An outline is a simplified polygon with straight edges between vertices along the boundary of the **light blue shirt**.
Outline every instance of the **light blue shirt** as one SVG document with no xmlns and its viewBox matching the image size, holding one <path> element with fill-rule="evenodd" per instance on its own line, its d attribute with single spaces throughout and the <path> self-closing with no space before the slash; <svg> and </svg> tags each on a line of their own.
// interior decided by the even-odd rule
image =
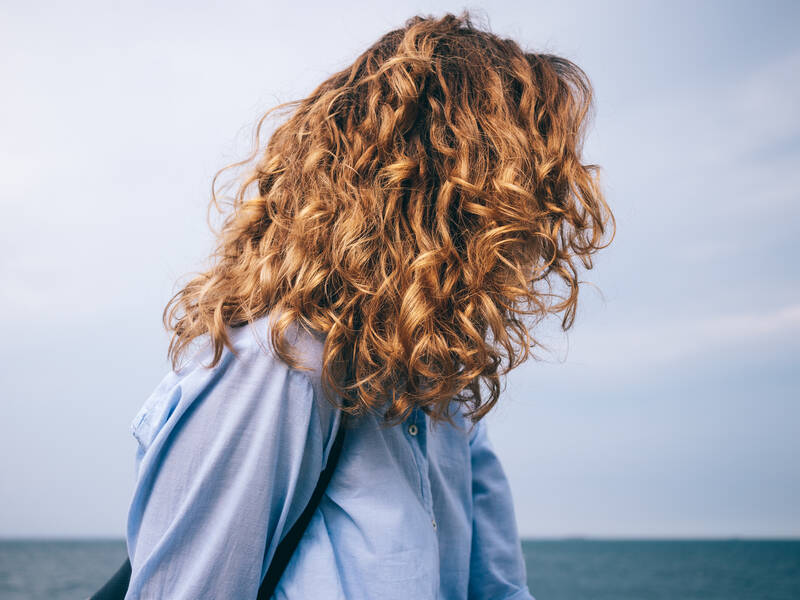
<svg viewBox="0 0 800 600">
<path fill-rule="evenodd" d="M 218 366 L 205 368 L 213 352 L 207 344 L 196 351 L 188 364 L 167 374 L 146 401 L 130 426 L 137 443 L 135 488 L 128 515 L 127 543 L 133 569 L 126 599 L 254 599 L 278 543 L 305 507 L 321 473 L 340 422 L 340 413 L 323 397 L 320 376 L 323 339 L 294 327 L 289 338 L 304 364 L 315 367 L 311 372 L 292 369 L 269 350 L 266 317 L 251 325 L 228 330 L 239 358 L 226 348 Z M 508 482 L 489 442 L 484 420 L 473 427 L 458 411 L 456 425 L 434 424 L 418 409 L 401 425 L 382 428 L 379 416 L 362 417 L 349 426 L 335 472 L 275 592 L 275 598 L 293 600 L 423 600 L 430 599 L 531 600 Z"/>
</svg>

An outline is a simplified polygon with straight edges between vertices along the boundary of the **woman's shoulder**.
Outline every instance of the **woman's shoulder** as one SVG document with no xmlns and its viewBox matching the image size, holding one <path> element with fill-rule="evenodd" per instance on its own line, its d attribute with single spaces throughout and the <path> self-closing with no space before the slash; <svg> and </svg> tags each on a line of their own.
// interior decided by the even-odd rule
<svg viewBox="0 0 800 600">
<path fill-rule="evenodd" d="M 323 432 L 329 432 L 333 425 L 333 414 L 329 403 L 321 401 L 321 362 L 323 341 L 318 337 L 293 324 L 287 332 L 287 340 L 295 355 L 308 370 L 292 368 L 275 353 L 270 343 L 270 324 L 267 316 L 240 326 L 226 328 L 233 351 L 225 346 L 217 364 L 210 366 L 214 350 L 207 335 L 197 341 L 185 362 L 167 373 L 144 402 L 130 425 L 131 432 L 143 448 L 148 447 L 159 433 L 163 432 L 183 414 L 199 403 L 216 405 L 213 411 L 209 410 L 203 413 L 245 420 L 251 415 L 260 414 L 265 404 L 293 403 L 292 411 L 317 412 Z"/>
<path fill-rule="evenodd" d="M 292 368 L 280 359 L 271 344 L 272 325 L 268 314 L 251 321 L 235 326 L 226 325 L 225 330 L 237 359 L 245 358 L 251 360 L 257 360 L 259 354 L 265 358 L 258 363 L 265 367 L 275 361 L 283 363 L 286 368 Z M 309 373 L 319 373 L 321 369 L 321 362 L 325 336 L 321 333 L 309 331 L 295 322 L 291 322 L 286 328 L 286 340 L 294 354 L 303 365 L 310 368 Z M 186 370 L 209 364 L 213 356 L 214 350 L 210 335 L 206 333 L 195 340 L 187 362 L 179 369 L 179 373 Z M 223 352 L 223 359 L 230 352 L 226 346 Z"/>
</svg>

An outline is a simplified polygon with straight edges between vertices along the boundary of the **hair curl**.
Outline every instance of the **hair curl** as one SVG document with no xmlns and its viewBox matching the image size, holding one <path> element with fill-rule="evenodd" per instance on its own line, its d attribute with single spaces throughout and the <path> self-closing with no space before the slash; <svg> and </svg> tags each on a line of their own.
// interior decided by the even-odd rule
<svg viewBox="0 0 800 600">
<path fill-rule="evenodd" d="M 537 342 L 529 329 L 549 314 L 563 313 L 561 325 L 565 331 L 574 323 L 579 287 L 577 260 L 591 270 L 593 253 L 609 244 L 600 242 L 613 217 L 598 184 L 598 166 L 580 163 L 584 130 L 593 102 L 592 86 L 582 69 L 563 57 L 523 51 L 516 42 L 477 28 L 467 11 L 438 18 L 417 16 L 380 38 L 350 66 L 326 79 L 308 97 L 276 106 L 261 118 L 255 132 L 256 148 L 250 158 L 219 170 L 212 185 L 212 201 L 217 207 L 216 179 L 225 169 L 258 160 L 241 181 L 219 236 L 210 269 L 197 275 L 169 300 L 162 316 L 172 334 L 168 352 L 174 367 L 193 339 L 209 333 L 214 347 L 213 366 L 230 343 L 225 327 L 239 327 L 269 314 L 272 348 L 292 367 L 301 368 L 284 335 L 292 321 L 324 336 L 322 380 L 339 398 L 338 404 L 351 414 L 382 410 L 388 423 L 400 421 L 417 405 L 435 420 L 448 419 L 451 401 L 463 402 L 473 422 L 483 417 L 497 401 L 501 390 L 500 377 L 530 357 Z M 272 111 L 287 106 L 296 108 L 271 136 L 264 150 L 257 149 L 262 123 Z M 552 293 L 554 281 L 565 284 L 564 297 Z M 481 381 L 488 385 L 488 398 L 481 395 Z"/>
</svg>

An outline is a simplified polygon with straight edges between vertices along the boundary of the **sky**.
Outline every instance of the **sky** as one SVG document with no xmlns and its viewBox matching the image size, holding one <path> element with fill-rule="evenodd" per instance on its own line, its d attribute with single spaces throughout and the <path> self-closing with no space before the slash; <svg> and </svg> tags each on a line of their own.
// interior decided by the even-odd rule
<svg viewBox="0 0 800 600">
<path fill-rule="evenodd" d="M 539 332 L 552 351 L 509 373 L 500 403 L 488 419 L 490 436 L 511 484 L 520 532 L 523 537 L 800 537 L 800 269 L 795 258 L 800 248 L 800 5 L 790 2 L 554 2 L 417 3 L 398 0 L 391 3 L 143 2 L 3 3 L 0 7 L 0 79 L 5 83 L 0 99 L 0 373 L 0 537 L 123 536 L 134 475 L 135 443 L 128 426 L 141 405 L 169 368 L 161 312 L 178 285 L 204 266 L 214 240 L 205 217 L 215 170 L 246 155 L 256 119 L 276 103 L 302 98 L 326 77 L 350 64 L 367 46 L 414 15 L 471 10 L 475 21 L 531 50 L 561 54 L 584 68 L 595 87 L 595 112 L 586 141 L 584 161 L 600 164 L 603 189 L 617 220 L 616 237 L 584 273 L 576 324 L 565 334 L 551 321 Z"/>
</svg>

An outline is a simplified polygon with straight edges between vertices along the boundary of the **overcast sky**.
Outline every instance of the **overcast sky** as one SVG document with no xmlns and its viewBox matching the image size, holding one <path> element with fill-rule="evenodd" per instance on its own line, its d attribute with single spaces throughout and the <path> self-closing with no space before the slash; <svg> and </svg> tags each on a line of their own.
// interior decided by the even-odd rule
<svg viewBox="0 0 800 600">
<path fill-rule="evenodd" d="M 256 117 L 278 102 L 301 98 L 390 29 L 400 27 L 409 16 L 473 8 L 476 19 L 531 50 L 559 53 L 583 66 L 596 88 L 596 116 L 586 144 L 586 160 L 602 165 L 604 188 L 619 225 L 616 237 L 587 274 L 575 327 L 565 336 L 546 328 L 553 350 L 547 361 L 527 363 L 509 376 L 501 404 L 489 419 L 490 434 L 511 482 L 522 536 L 800 536 L 800 236 L 800 66 L 799 5 L 791 2 L 490 2 L 474 4 L 394 2 L 381 6 L 373 2 L 295 3 L 4 3 L 0 8 L 0 207 L 0 332 L 0 403 L 0 536 L 122 536 L 132 489 L 135 445 L 128 424 L 168 368 L 161 311 L 181 279 L 204 264 L 213 242 L 205 220 L 210 180 L 217 168 L 245 156 Z"/>
</svg>

